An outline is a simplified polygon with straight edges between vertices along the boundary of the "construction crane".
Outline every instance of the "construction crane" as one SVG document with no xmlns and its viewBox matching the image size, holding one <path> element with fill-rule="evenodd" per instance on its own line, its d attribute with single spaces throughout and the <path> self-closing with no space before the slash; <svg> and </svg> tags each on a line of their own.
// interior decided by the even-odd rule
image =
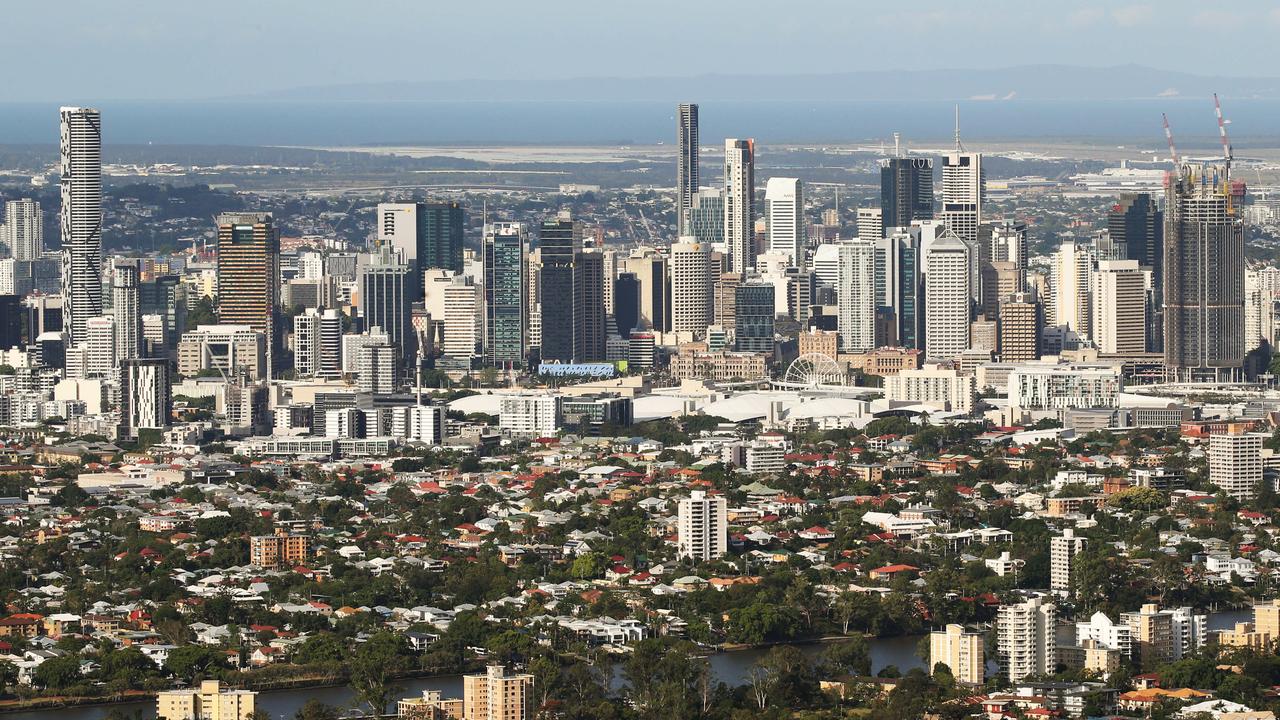
<svg viewBox="0 0 1280 720">
<path fill-rule="evenodd" d="M 1180 158 L 1177 152 L 1169 122 L 1165 113 L 1162 113 L 1163 125 L 1164 132 L 1166 137 L 1170 154 L 1174 167 L 1175 174 L 1181 166 Z"/>
<path fill-rule="evenodd" d="M 1218 95 L 1215 92 L 1213 95 L 1216 115 L 1223 151 L 1223 157 L 1226 164 L 1226 171 L 1229 178 L 1230 167 L 1233 155 L 1227 132 L 1226 126 L 1230 121 L 1224 119 Z"/>
</svg>

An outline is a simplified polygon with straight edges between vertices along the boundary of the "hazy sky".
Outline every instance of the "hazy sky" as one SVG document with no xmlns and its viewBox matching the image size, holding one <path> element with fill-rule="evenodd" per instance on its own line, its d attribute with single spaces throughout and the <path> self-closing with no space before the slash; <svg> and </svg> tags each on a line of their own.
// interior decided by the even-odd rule
<svg viewBox="0 0 1280 720">
<path fill-rule="evenodd" d="M 1280 31 L 1280 5 L 1258 0 L 1236 0 L 1229 4 L 1187 0 L 1048 2 L 1044 0 L 732 0 L 362 0 L 110 0 L 8 0 L 3 4 L 0 61 L 5 69 L 0 100 L 79 101 L 104 99 L 217 97 L 312 85 L 442 79 L 779 73 L 955 67 L 991 68 L 1033 63 L 1100 65 L 1131 63 L 1211 75 L 1280 75 L 1275 38 Z"/>
</svg>

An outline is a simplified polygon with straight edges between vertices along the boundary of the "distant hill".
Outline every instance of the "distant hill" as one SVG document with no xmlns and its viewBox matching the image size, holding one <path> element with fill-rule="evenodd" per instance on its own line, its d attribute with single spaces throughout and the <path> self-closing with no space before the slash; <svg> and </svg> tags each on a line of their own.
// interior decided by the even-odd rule
<svg viewBox="0 0 1280 720">
<path fill-rule="evenodd" d="M 1001 69 L 914 71 L 877 71 L 775 76 L 710 74 L 685 77 L 584 77 L 561 79 L 432 81 L 352 84 L 302 87 L 236 99 L 316 101 L 667 101 L 685 99 L 707 102 L 755 100 L 918 100 L 1007 99 L 1100 100 L 1190 96 L 1202 99 L 1215 91 L 1225 98 L 1280 98 L 1280 77 L 1215 77 L 1160 70 L 1143 66 L 1083 67 L 1060 65 L 1027 65 Z"/>
</svg>

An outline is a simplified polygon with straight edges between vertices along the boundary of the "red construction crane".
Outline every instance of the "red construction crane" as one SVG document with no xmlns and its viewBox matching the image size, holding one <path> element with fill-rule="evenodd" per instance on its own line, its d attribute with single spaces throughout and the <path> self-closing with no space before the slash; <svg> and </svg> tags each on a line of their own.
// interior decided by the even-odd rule
<svg viewBox="0 0 1280 720">
<path fill-rule="evenodd" d="M 1176 172 L 1181 165 L 1179 156 L 1177 152 L 1169 123 L 1166 114 L 1162 112 L 1163 126 L 1175 172 Z"/>
</svg>

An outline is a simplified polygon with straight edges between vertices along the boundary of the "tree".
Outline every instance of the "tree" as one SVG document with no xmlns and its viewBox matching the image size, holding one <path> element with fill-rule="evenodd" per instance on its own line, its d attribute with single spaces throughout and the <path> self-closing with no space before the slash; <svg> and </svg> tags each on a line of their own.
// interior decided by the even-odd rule
<svg viewBox="0 0 1280 720">
<path fill-rule="evenodd" d="M 359 647 L 348 662 L 350 675 L 349 682 L 358 704 L 367 705 L 372 715 L 382 715 L 395 688 L 390 681 L 390 674 L 401 666 L 404 638 L 385 631 L 373 636 Z"/>
<path fill-rule="evenodd" d="M 841 674 L 850 674 L 860 676 L 870 676 L 872 664 L 869 645 L 864 637 L 860 635 L 855 635 L 845 641 L 834 644 L 824 653 L 823 663 L 830 671 Z"/>
<path fill-rule="evenodd" d="M 54 690 L 63 690 L 79 682 L 82 678 L 80 667 L 80 658 L 73 654 L 68 654 L 46 660 L 36 667 L 33 676 L 34 684 L 44 688 Z"/>
<path fill-rule="evenodd" d="M 177 678 L 193 683 L 196 678 L 207 675 L 219 663 L 220 659 L 212 649 L 199 645 L 187 645 L 176 648 L 170 652 L 164 664 L 166 670 Z"/>
<path fill-rule="evenodd" d="M 12 663 L 7 661 L 0 661 L 0 694 L 3 694 L 9 688 L 16 684 L 19 676 L 18 668 Z"/>
<path fill-rule="evenodd" d="M 604 556 L 598 553 L 588 553 L 575 558 L 571 571 L 574 577 L 580 579 L 592 579 L 600 577 L 603 573 L 605 568 L 605 560 Z"/>
<path fill-rule="evenodd" d="M 334 634 L 322 632 L 311 636 L 299 646 L 293 657 L 295 664 L 306 665 L 337 664 L 341 663 L 346 653 L 346 647 L 342 640 Z"/>
<path fill-rule="evenodd" d="M 314 698 L 310 698 L 295 712 L 294 720 L 338 720 L 340 716 L 338 708 L 322 702 Z"/>
</svg>

